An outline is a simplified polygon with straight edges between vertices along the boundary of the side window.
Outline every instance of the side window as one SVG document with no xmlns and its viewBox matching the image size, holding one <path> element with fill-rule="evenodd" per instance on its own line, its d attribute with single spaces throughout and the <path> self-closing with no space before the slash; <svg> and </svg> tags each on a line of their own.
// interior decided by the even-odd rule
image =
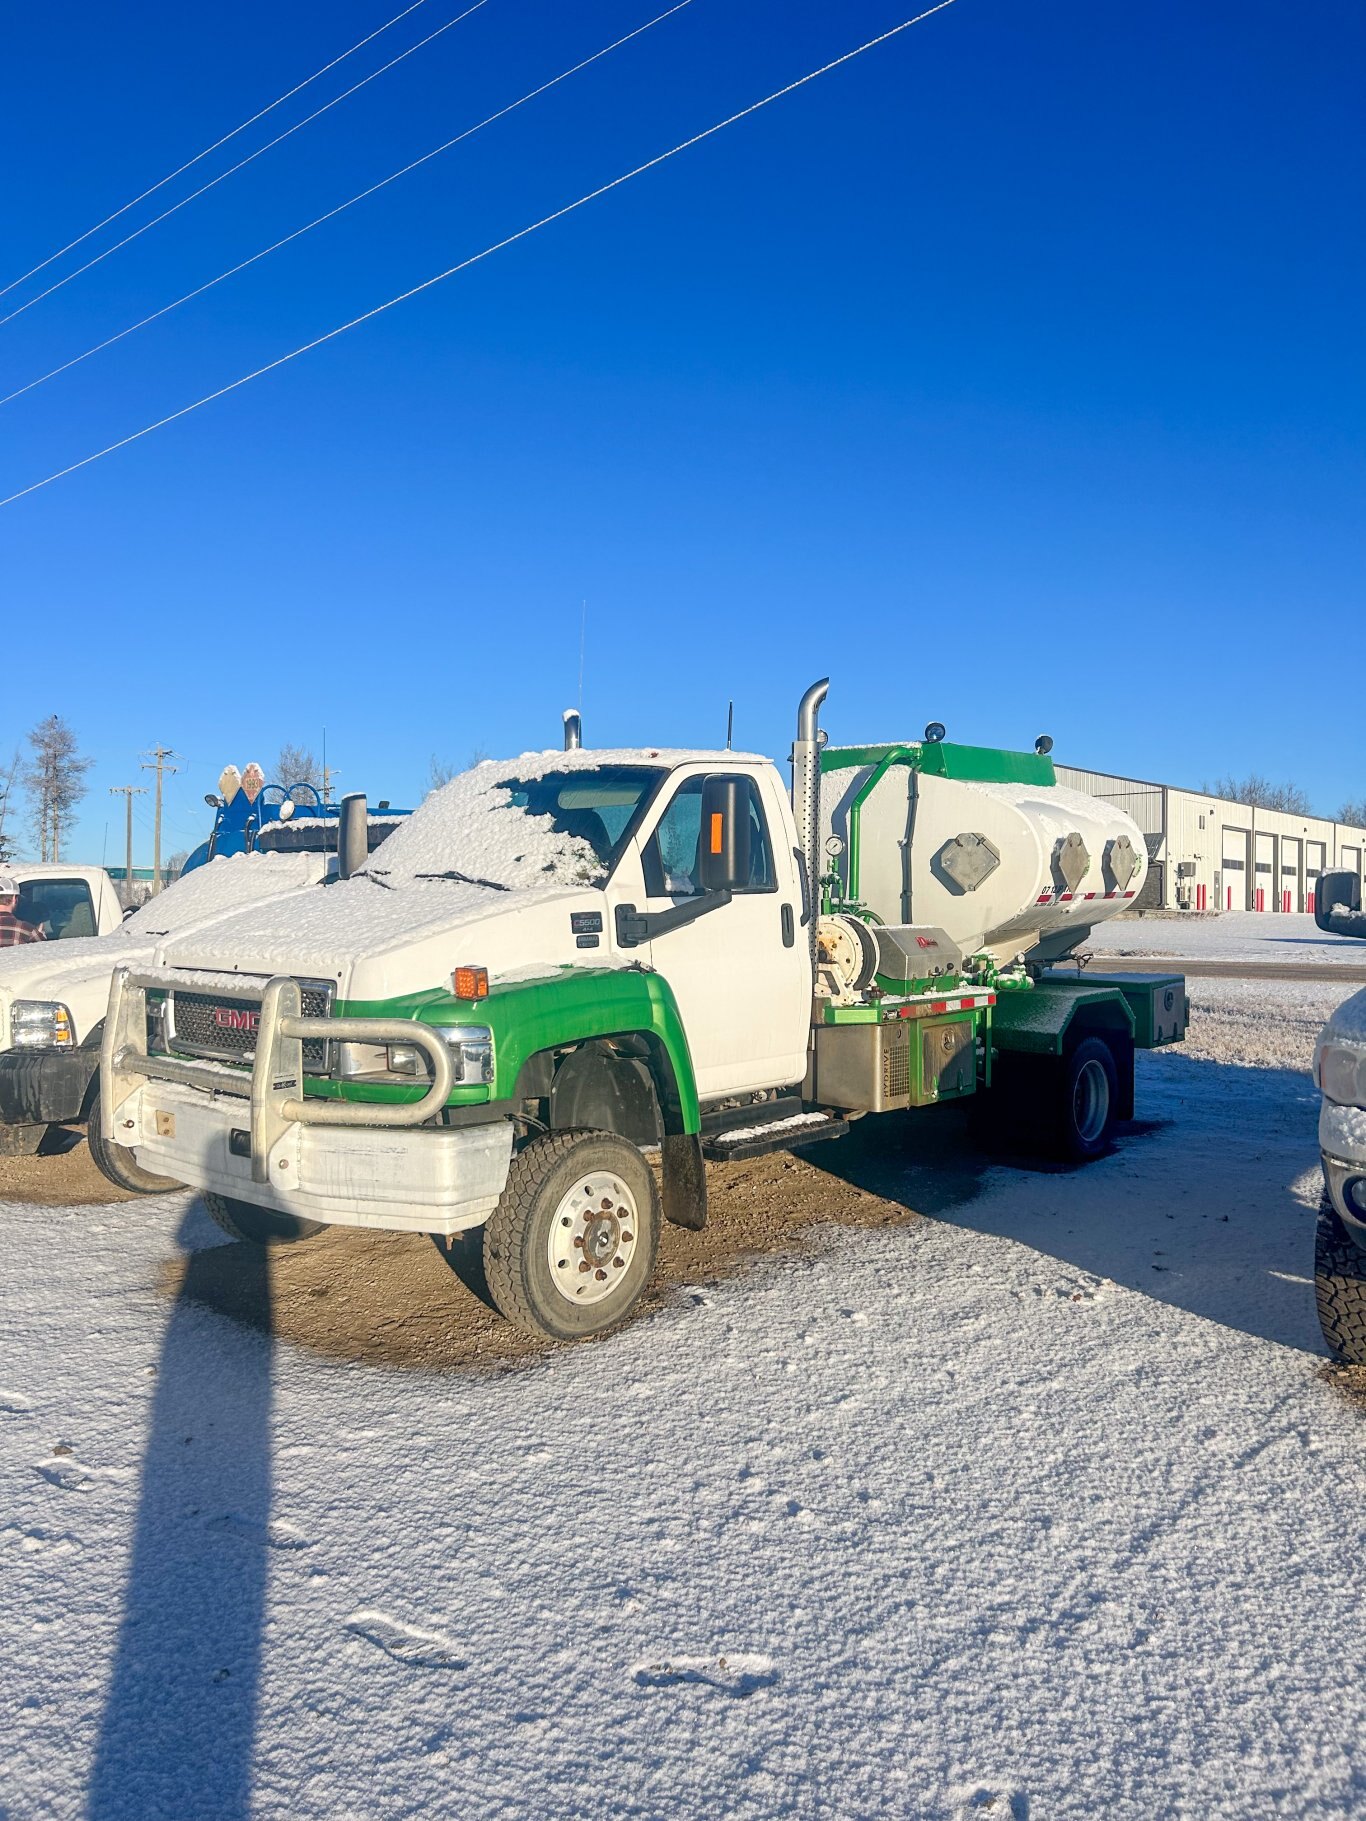
<svg viewBox="0 0 1366 1821">
<path fill-rule="evenodd" d="M 82 880 L 48 879 L 28 881 L 22 886 L 16 911 L 22 920 L 41 927 L 49 939 L 95 935 L 95 920 L 89 886 Z"/>
<path fill-rule="evenodd" d="M 678 897 L 696 895 L 701 892 L 700 871 L 701 802 L 704 779 L 698 776 L 681 785 L 661 818 L 643 856 L 647 888 L 651 895 Z M 775 888 L 775 872 L 766 824 L 756 785 L 751 781 L 748 790 L 751 850 L 749 891 L 768 891 Z"/>
</svg>

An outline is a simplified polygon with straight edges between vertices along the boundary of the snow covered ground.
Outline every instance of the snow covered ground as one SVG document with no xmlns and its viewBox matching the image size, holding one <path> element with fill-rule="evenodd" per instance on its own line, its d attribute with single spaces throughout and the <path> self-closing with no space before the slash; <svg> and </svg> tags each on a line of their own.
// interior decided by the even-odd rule
<svg viewBox="0 0 1366 1821">
<path fill-rule="evenodd" d="M 6 1204 L 0 1380 L 0 1816 L 104 1821 L 369 1821 L 375 1817 L 910 1817 L 949 1821 L 1360 1816 L 1366 1809 L 1360 1567 L 1366 1414 L 1325 1378 L 1311 1290 L 1316 1102 L 1302 1068 L 1309 1024 L 1337 989 L 1287 987 L 1290 1022 L 1267 1015 L 1268 986 L 1194 982 L 1200 1016 L 1188 1054 L 1141 1058 L 1141 1123 L 1108 1159 L 1076 1173 L 987 1164 L 945 1120 L 876 1122 L 793 1169 L 794 1194 L 862 1180 L 900 1217 L 876 1231 L 828 1226 L 816 1246 L 699 1277 L 621 1335 L 491 1373 L 385 1370 L 339 1361 L 237 1326 L 195 1301 L 194 1274 L 221 1238 L 188 1195 L 100 1208 Z M 191 1255 L 178 1301 L 157 1288 L 176 1250 Z"/>
<path fill-rule="evenodd" d="M 1311 965 L 1335 964 L 1366 965 L 1366 942 L 1320 932 L 1312 915 L 1232 912 L 1216 914 L 1122 917 L 1096 927 L 1086 945 L 1098 954 L 1155 955 L 1201 959 L 1229 959 Z"/>
</svg>

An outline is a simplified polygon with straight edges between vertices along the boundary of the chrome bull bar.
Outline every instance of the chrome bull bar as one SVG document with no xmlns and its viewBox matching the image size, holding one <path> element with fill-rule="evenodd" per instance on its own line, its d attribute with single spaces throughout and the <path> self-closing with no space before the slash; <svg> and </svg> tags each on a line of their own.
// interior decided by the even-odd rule
<svg viewBox="0 0 1366 1821">
<path fill-rule="evenodd" d="M 404 1018 L 304 1018 L 299 982 L 288 976 L 212 976 L 172 969 L 149 973 L 125 966 L 114 969 L 101 1050 L 101 1095 L 104 1136 L 109 1142 L 120 1143 L 115 1117 L 144 1080 L 161 1080 L 250 1101 L 251 1176 L 254 1183 L 268 1182 L 270 1151 L 292 1124 L 382 1128 L 417 1127 L 444 1108 L 454 1083 L 453 1062 L 447 1045 L 433 1029 Z M 250 1075 L 220 1063 L 149 1054 L 147 1040 L 147 992 L 180 989 L 232 1000 L 260 1000 L 260 1014 Z M 330 1042 L 401 1043 L 423 1050 L 434 1074 L 426 1093 L 416 1101 L 399 1104 L 355 1103 L 304 1097 L 303 1041 L 319 1039 Z"/>
</svg>

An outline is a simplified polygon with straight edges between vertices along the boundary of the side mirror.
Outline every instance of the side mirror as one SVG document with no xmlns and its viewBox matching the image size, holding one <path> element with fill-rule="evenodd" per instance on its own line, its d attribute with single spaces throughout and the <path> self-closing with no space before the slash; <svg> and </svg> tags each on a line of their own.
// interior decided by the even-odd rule
<svg viewBox="0 0 1366 1821">
<path fill-rule="evenodd" d="M 702 795 L 698 885 L 706 893 L 746 889 L 750 883 L 751 861 L 750 781 L 747 777 L 717 775 L 705 778 Z"/>
</svg>

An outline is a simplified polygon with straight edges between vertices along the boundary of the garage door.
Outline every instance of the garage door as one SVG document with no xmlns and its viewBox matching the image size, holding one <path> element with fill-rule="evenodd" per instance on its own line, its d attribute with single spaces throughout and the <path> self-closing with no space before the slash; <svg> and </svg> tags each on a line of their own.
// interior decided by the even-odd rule
<svg viewBox="0 0 1366 1821">
<path fill-rule="evenodd" d="M 1252 908 L 1260 912 L 1272 909 L 1275 886 L 1273 875 L 1275 840 L 1271 835 L 1258 833 L 1255 837 L 1255 866 Z"/>
<path fill-rule="evenodd" d="M 1360 846 L 1350 846 L 1344 845 L 1339 848 L 1339 865 L 1340 869 L 1352 872 L 1359 878 L 1361 877 L 1362 861 L 1362 850 Z"/>
<path fill-rule="evenodd" d="M 1326 843 L 1319 841 L 1307 841 L 1305 845 L 1305 908 L 1310 914 L 1314 912 L 1317 900 L 1318 881 L 1326 865 Z"/>
<path fill-rule="evenodd" d="M 1302 858 L 1302 839 L 1295 837 L 1282 837 L 1280 844 L 1280 879 L 1281 887 L 1279 909 L 1287 913 L 1299 911 L 1302 907 L 1300 873 Z"/>
<path fill-rule="evenodd" d="M 1221 881 L 1223 908 L 1230 910 L 1243 910 L 1249 908 L 1248 887 L 1248 835 L 1246 831 L 1227 829 L 1223 830 Z"/>
</svg>

